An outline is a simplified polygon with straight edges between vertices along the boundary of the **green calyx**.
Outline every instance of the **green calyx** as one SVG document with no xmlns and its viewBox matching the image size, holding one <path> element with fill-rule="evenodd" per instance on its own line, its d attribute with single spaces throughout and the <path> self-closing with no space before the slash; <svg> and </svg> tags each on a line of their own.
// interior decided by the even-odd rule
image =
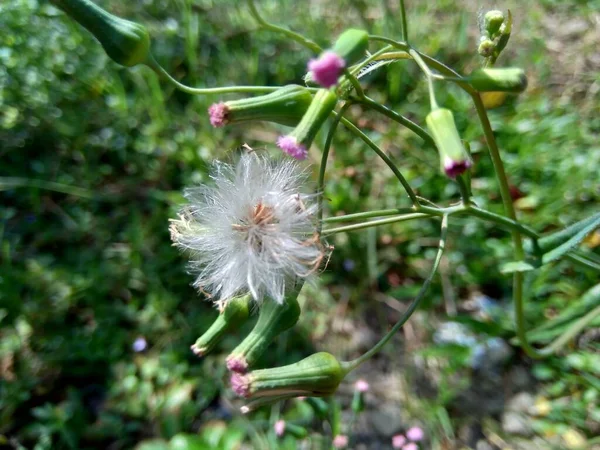
<svg viewBox="0 0 600 450">
<path fill-rule="evenodd" d="M 257 322 L 253 329 L 248 335 L 231 353 L 227 358 L 227 365 L 230 370 L 237 372 L 244 372 L 255 364 L 257 360 L 267 349 L 270 344 L 276 337 L 296 324 L 299 318 L 301 310 L 297 298 L 298 292 L 286 297 L 282 305 L 270 299 L 265 299 L 261 305 Z"/>
<path fill-rule="evenodd" d="M 307 88 L 297 85 L 289 85 L 269 94 L 255 97 L 225 102 L 225 106 L 227 111 L 226 118 L 226 123 L 234 123 L 248 121 L 268 121 L 290 126 L 296 126 L 300 121 L 310 106 L 313 98 L 310 92 Z"/>
<path fill-rule="evenodd" d="M 515 93 L 523 92 L 527 86 L 527 78 L 523 70 L 519 68 L 486 68 L 476 70 L 466 77 L 467 81 L 477 90 L 481 92 L 494 91 L 512 92 Z"/>
<path fill-rule="evenodd" d="M 204 356 L 212 350 L 225 334 L 239 327 L 248 320 L 250 313 L 251 294 L 236 297 L 228 301 L 219 315 L 208 330 L 200 336 L 191 348 L 194 353 L 199 356 Z"/>
<path fill-rule="evenodd" d="M 332 355 L 326 352 L 318 352 L 296 363 L 275 368 L 256 370 L 248 374 L 249 384 L 249 396 L 253 399 L 261 397 L 282 396 L 280 395 L 321 397 L 333 394 L 347 373 L 338 360 Z"/>
<path fill-rule="evenodd" d="M 339 36 L 331 50 L 344 59 L 346 66 L 352 65 L 364 57 L 368 47 L 368 34 L 366 31 L 358 29 L 348 29 Z"/>
<path fill-rule="evenodd" d="M 128 67 L 146 63 L 150 56 L 150 37 L 145 27 L 141 25 L 118 17 L 109 13 L 89 0 L 50 0 L 90 32 L 100 43 L 110 58 L 119 64 Z"/>
<path fill-rule="evenodd" d="M 335 107 L 337 102 L 337 97 L 335 93 L 327 89 L 320 89 L 314 96 L 308 109 L 296 127 L 289 135 L 296 138 L 297 142 L 303 145 L 308 149 L 319 131 Z"/>
<path fill-rule="evenodd" d="M 439 108 L 430 112 L 426 118 L 426 122 L 429 129 L 440 154 L 441 170 L 449 176 L 453 178 L 468 169 L 472 164 L 471 159 L 462 142 L 455 123 L 452 111 L 445 108 Z"/>
<path fill-rule="evenodd" d="M 488 36 L 493 38 L 499 31 L 504 21 L 505 17 L 503 12 L 499 10 L 491 10 L 486 13 L 484 17 L 484 29 Z"/>
</svg>

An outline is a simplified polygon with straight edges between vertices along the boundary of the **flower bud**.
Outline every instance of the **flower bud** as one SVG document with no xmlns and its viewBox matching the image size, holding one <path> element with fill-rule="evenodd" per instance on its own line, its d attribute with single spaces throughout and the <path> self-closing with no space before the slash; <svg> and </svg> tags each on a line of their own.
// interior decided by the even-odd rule
<svg viewBox="0 0 600 450">
<path fill-rule="evenodd" d="M 351 403 L 351 408 L 353 412 L 358 413 L 362 412 L 365 406 L 365 402 L 364 398 L 365 394 L 369 389 L 369 384 L 364 380 L 360 379 L 355 383 L 354 390 L 354 394 L 353 399 Z"/>
<path fill-rule="evenodd" d="M 60 8 L 95 36 L 111 59 L 120 64 L 129 67 L 147 62 L 150 56 L 150 37 L 145 27 L 141 25 L 118 17 L 104 10 L 89 0 L 53 0 L 54 4 Z"/>
<path fill-rule="evenodd" d="M 363 57 L 368 47 L 368 32 L 356 29 L 348 29 L 341 34 L 336 41 L 332 49 L 324 52 L 316 59 L 310 60 L 308 64 L 309 78 L 324 87 L 328 88 L 337 84 L 338 79 L 345 68 L 356 61 Z"/>
<path fill-rule="evenodd" d="M 269 344 L 280 334 L 295 325 L 300 315 L 300 307 L 297 299 L 298 291 L 292 295 L 288 296 L 281 305 L 271 299 L 264 300 L 260 308 L 258 320 L 252 331 L 231 353 L 227 358 L 227 366 L 230 371 L 244 373 L 247 371 L 266 350 Z"/>
<path fill-rule="evenodd" d="M 454 178 L 468 169 L 472 164 L 471 158 L 464 147 L 455 124 L 452 112 L 448 109 L 442 108 L 438 108 L 429 113 L 426 119 L 426 122 L 429 129 L 440 154 L 441 168 L 444 173 L 451 178 Z"/>
<path fill-rule="evenodd" d="M 482 38 L 479 45 L 478 50 L 479 55 L 483 57 L 488 57 L 492 56 L 495 50 L 496 46 L 493 41 L 488 38 Z"/>
<path fill-rule="evenodd" d="M 210 122 L 215 127 L 221 127 L 231 123 L 235 123 L 247 121 L 268 121 L 290 126 L 296 126 L 308 109 L 312 100 L 312 95 L 308 89 L 298 85 L 289 85 L 268 94 L 249 98 L 213 104 L 209 109 Z"/>
<path fill-rule="evenodd" d="M 347 372 L 333 355 L 325 352 L 319 352 L 293 364 L 275 368 L 256 370 L 244 375 L 235 372 L 231 378 L 232 388 L 237 395 L 252 400 L 244 409 L 243 412 L 247 412 L 261 405 L 284 399 L 300 396 L 312 396 L 321 397 L 333 394 L 345 376 Z"/>
<path fill-rule="evenodd" d="M 305 428 L 283 420 L 278 420 L 274 425 L 274 430 L 277 437 L 281 437 L 286 433 L 291 435 L 299 439 L 305 438 L 309 434 Z"/>
<path fill-rule="evenodd" d="M 250 311 L 251 295 L 248 294 L 243 296 L 238 297 L 228 300 L 217 318 L 206 332 L 201 336 L 197 340 L 191 347 L 192 351 L 199 356 L 203 356 L 212 350 L 226 333 L 239 327 L 248 319 Z"/>
<path fill-rule="evenodd" d="M 491 10 L 486 13 L 484 17 L 484 29 L 488 36 L 493 37 L 497 34 L 499 30 L 504 21 L 504 15 L 502 11 L 496 10 Z"/>
<path fill-rule="evenodd" d="M 527 86 L 527 78 L 523 70 L 519 68 L 486 68 L 476 70 L 469 75 L 467 79 L 474 88 L 481 92 L 496 91 L 513 92 L 517 93 L 525 90 Z"/>
<path fill-rule="evenodd" d="M 331 91 L 324 89 L 320 89 L 314 96 L 308 109 L 295 129 L 288 135 L 279 137 L 277 143 L 278 147 L 296 159 L 305 159 L 308 154 L 308 149 L 316 135 L 334 108 L 337 102 L 337 96 Z"/>
</svg>

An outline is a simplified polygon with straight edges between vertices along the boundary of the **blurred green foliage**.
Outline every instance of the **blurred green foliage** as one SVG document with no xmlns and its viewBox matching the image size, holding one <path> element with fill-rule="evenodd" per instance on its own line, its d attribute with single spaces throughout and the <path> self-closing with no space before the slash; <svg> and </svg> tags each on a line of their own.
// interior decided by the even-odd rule
<svg viewBox="0 0 600 450">
<path fill-rule="evenodd" d="M 225 388 L 224 355 L 236 344 L 236 335 L 225 340 L 216 354 L 199 362 L 188 348 L 207 327 L 216 314 L 191 287 L 184 260 L 169 244 L 168 218 L 175 216 L 183 187 L 206 181 L 211 158 L 226 158 L 244 142 L 261 148 L 275 139 L 280 128 L 247 125 L 219 130 L 210 129 L 205 109 L 218 98 L 193 97 L 173 90 L 145 67 L 126 70 L 109 61 L 93 38 L 51 5 L 33 0 L 15 0 L 0 4 L 0 336 L 0 438 L 15 448 L 55 449 L 124 448 L 154 449 L 237 448 L 243 440 L 258 448 L 274 448 L 273 411 L 259 411 L 251 421 L 232 415 L 231 396 Z M 598 205 L 600 194 L 597 175 L 600 166 L 598 90 L 587 89 L 597 74 L 573 80 L 547 50 L 547 40 L 561 36 L 561 30 L 545 26 L 568 12 L 568 5 L 545 1 L 526 12 L 512 9 L 520 25 L 499 63 L 524 67 L 530 78 L 530 90 L 490 113 L 523 220 L 542 233 L 576 221 Z M 116 14 L 147 24 L 153 38 L 153 53 L 172 75 L 190 85 L 209 86 L 240 84 L 275 85 L 301 81 L 309 53 L 255 26 L 242 3 L 199 0 L 124 2 L 98 2 Z M 323 338 L 342 298 L 349 303 L 348 318 L 367 322 L 378 334 L 394 321 L 377 297 L 409 301 L 430 264 L 438 223 L 412 222 L 368 232 L 334 236 L 336 250 L 320 285 L 305 295 L 301 325 L 280 340 L 263 365 L 282 365 L 296 360 L 328 342 Z M 468 299 L 478 292 L 497 300 L 493 309 L 477 316 L 459 308 L 457 320 L 478 336 L 510 338 L 514 334 L 509 302 L 510 282 L 497 268 L 512 257 L 506 233 L 486 223 L 463 219 L 452 224 L 446 274 L 451 293 L 438 282 L 428 297 L 424 334 L 431 335 L 448 310 L 442 298 Z M 378 159 L 343 130 L 337 135 L 326 187 L 328 215 L 408 205 L 407 199 Z M 592 437 L 598 430 L 589 423 L 599 423 L 597 341 L 592 338 L 570 354 L 533 365 L 532 372 L 539 382 L 539 393 L 552 400 L 571 396 L 575 401 L 558 403 L 537 429 L 568 424 Z M 366 26 L 374 33 L 398 37 L 399 17 L 394 5 L 349 0 L 325 3 L 261 2 L 263 12 L 325 45 L 347 26 Z M 466 73 L 476 67 L 476 11 L 456 11 L 455 2 L 443 1 L 434 6 L 424 2 L 408 2 L 410 37 L 418 47 Z M 418 138 L 371 113 L 351 108 L 351 117 L 401 165 L 404 174 L 425 198 L 448 203 L 458 198 L 457 188 L 438 173 L 438 155 L 424 149 Z M 410 409 L 439 441 L 450 437 L 462 419 L 447 417 L 447 409 L 470 378 L 472 360 L 464 345 L 438 345 L 427 337 L 422 347 L 423 357 L 445 361 L 437 397 L 421 406 L 416 398 Z M 589 288 L 597 275 L 560 263 L 529 276 L 527 316 L 533 328 L 553 316 Z M 366 85 L 373 97 L 421 123 L 427 113 L 426 87 L 415 65 L 397 62 L 369 77 Z M 438 102 L 453 109 L 462 136 L 470 142 L 476 161 L 473 183 L 478 205 L 501 211 L 491 164 L 469 99 L 452 86 L 439 92 Z M 320 421 L 312 408 L 298 402 L 285 411 L 286 418 L 307 425 Z M 290 435 L 279 441 L 282 448 L 295 448 L 296 441 Z M 510 364 L 528 364 L 517 350 Z M 388 347 L 381 358 L 394 359 L 396 349 Z M 585 18 L 590 5 L 582 5 L 578 17 Z M 583 55 L 589 48 L 572 42 Z M 597 253 L 597 242 L 584 245 Z"/>
</svg>

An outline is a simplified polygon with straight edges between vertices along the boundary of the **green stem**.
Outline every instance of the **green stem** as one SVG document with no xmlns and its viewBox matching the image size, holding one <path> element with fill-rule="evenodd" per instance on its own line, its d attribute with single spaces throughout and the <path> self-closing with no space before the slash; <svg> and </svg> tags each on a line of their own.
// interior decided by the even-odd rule
<svg viewBox="0 0 600 450">
<path fill-rule="evenodd" d="M 374 210 L 370 211 L 331 217 L 322 220 L 323 223 L 332 223 L 347 222 L 356 220 L 372 218 L 375 217 L 390 216 L 402 214 L 413 213 L 415 209 L 411 208 L 391 208 L 393 209 L 378 210 Z"/>
<path fill-rule="evenodd" d="M 290 30 L 271 23 L 262 18 L 255 5 L 253 0 L 248 0 L 248 5 L 252 16 L 263 28 L 282 34 L 291 39 L 297 42 L 315 53 L 320 53 L 323 49 L 313 41 L 301 35 Z"/>
<path fill-rule="evenodd" d="M 234 86 L 214 88 L 195 88 L 187 86 L 174 79 L 155 59 L 151 57 L 147 64 L 152 69 L 158 74 L 163 76 L 165 78 L 178 89 L 189 94 L 206 95 L 237 93 L 268 93 L 273 92 L 281 88 L 280 86 Z"/>
<path fill-rule="evenodd" d="M 404 0 L 400 0 L 400 10 L 401 24 L 402 28 L 401 30 L 401 34 L 403 41 L 408 42 L 408 34 L 407 17 L 405 7 Z"/>
<path fill-rule="evenodd" d="M 430 136 L 428 132 L 417 124 L 392 110 L 368 97 L 363 98 L 365 99 L 361 99 L 360 103 L 377 111 L 412 131 L 425 141 L 427 145 L 431 146 L 435 149 L 435 144 L 432 137 Z"/>
<path fill-rule="evenodd" d="M 348 120 L 342 117 L 341 121 L 350 131 L 366 143 L 371 149 L 375 151 L 378 155 L 388 166 L 403 186 L 414 205 L 419 205 L 418 199 L 411 187 L 392 160 L 387 155 L 364 133 Z"/>
<path fill-rule="evenodd" d="M 538 233 L 531 228 L 516 221 L 480 208 L 471 204 L 464 211 L 469 214 L 497 224 L 505 227 L 512 231 L 516 231 L 533 239 L 538 239 L 539 237 Z"/>
<path fill-rule="evenodd" d="M 357 75 L 360 71 L 360 70 L 371 62 L 378 59 L 382 55 L 392 48 L 392 46 L 387 46 L 372 54 L 364 60 L 352 67 L 350 71 L 353 75 Z"/>
<path fill-rule="evenodd" d="M 415 219 L 431 217 L 431 215 L 424 213 L 411 213 L 385 219 L 382 219 L 364 222 L 356 224 L 343 226 L 335 228 L 326 229 L 322 231 L 322 236 L 327 236 L 342 232 L 353 231 L 363 229 L 406 221 Z"/>
<path fill-rule="evenodd" d="M 318 181 L 318 191 L 319 196 L 317 201 L 318 205 L 317 214 L 317 230 L 320 234 L 322 226 L 323 206 L 324 185 L 325 175 L 329 153 L 335 132 L 339 123 L 346 111 L 351 106 L 351 102 L 347 102 L 342 107 L 335 117 L 329 129 L 324 146 L 319 170 Z"/>
<path fill-rule="evenodd" d="M 413 58 L 417 64 L 421 69 L 425 75 L 427 79 L 430 97 L 431 109 L 433 110 L 438 109 L 438 105 L 436 100 L 434 86 L 433 84 L 434 78 L 430 69 L 424 61 L 420 54 L 416 50 L 412 49 L 409 49 L 409 53 Z"/>
<path fill-rule="evenodd" d="M 441 235 L 436 256 L 430 273 L 423 284 L 418 294 L 398 321 L 386 335 L 373 347 L 355 360 L 343 363 L 344 367 L 348 372 L 355 369 L 382 349 L 411 316 L 418 306 L 425 295 L 439 266 L 445 247 L 448 225 L 448 216 L 444 215 L 442 220 L 441 229 Z"/>
</svg>

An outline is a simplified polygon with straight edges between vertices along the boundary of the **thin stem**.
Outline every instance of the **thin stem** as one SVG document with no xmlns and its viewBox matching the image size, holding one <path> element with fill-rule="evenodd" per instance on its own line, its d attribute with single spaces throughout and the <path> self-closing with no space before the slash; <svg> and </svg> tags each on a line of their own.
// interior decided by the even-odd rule
<svg viewBox="0 0 600 450">
<path fill-rule="evenodd" d="M 505 227 L 512 231 L 517 231 L 533 239 L 538 239 L 539 237 L 538 233 L 531 228 L 516 221 L 480 208 L 474 205 L 470 205 L 465 211 L 465 213 L 484 219 Z"/>
<path fill-rule="evenodd" d="M 393 47 L 389 45 L 372 54 L 364 60 L 359 63 L 351 68 L 350 73 L 356 76 L 360 71 L 360 70 L 371 62 L 379 58 L 389 50 Z"/>
<path fill-rule="evenodd" d="M 364 141 L 369 147 L 377 153 L 393 172 L 403 186 L 414 205 L 420 205 L 416 195 L 407 181 L 393 162 L 370 138 L 353 124 L 345 118 L 341 118 L 341 122 L 354 134 Z"/>
<path fill-rule="evenodd" d="M 417 308 L 424 297 L 439 266 L 445 247 L 448 225 L 448 216 L 444 215 L 442 220 L 441 229 L 441 235 L 436 256 L 429 275 L 428 275 L 416 297 L 398 321 L 386 335 L 373 347 L 368 351 L 356 359 L 343 364 L 348 372 L 355 369 L 382 349 L 411 316 Z"/>
<path fill-rule="evenodd" d="M 405 7 L 404 0 L 400 0 L 400 10 L 401 24 L 402 28 L 401 30 L 401 34 L 403 41 L 408 42 L 408 34 L 407 17 Z"/>
<path fill-rule="evenodd" d="M 256 7 L 253 0 L 248 0 L 248 4 L 251 14 L 256 21 L 264 28 L 274 32 L 280 33 L 304 46 L 315 53 L 320 53 L 323 49 L 313 41 L 295 32 L 268 22 L 261 16 Z"/>
<path fill-rule="evenodd" d="M 146 64 L 158 74 L 164 77 L 178 89 L 189 94 L 204 95 L 224 94 L 233 93 L 268 93 L 273 92 L 281 88 L 280 86 L 234 86 L 214 88 L 195 88 L 184 85 L 175 79 L 152 57 Z"/>
<path fill-rule="evenodd" d="M 344 74 L 353 87 L 357 94 L 360 99 L 364 99 L 365 95 L 361 85 L 357 78 L 346 68 L 344 70 Z"/>
<path fill-rule="evenodd" d="M 438 108 L 438 105 L 436 100 L 434 86 L 433 84 L 434 78 L 431 71 L 420 55 L 417 51 L 411 48 L 408 52 L 419 66 L 426 76 L 428 84 L 431 105 L 431 109 L 434 110 Z"/>
<path fill-rule="evenodd" d="M 318 192 L 319 194 L 317 202 L 318 206 L 317 213 L 317 229 L 320 234 L 322 226 L 323 206 L 324 182 L 328 158 L 331 146 L 335 132 L 339 123 L 346 111 L 351 106 L 351 102 L 347 102 L 342 107 L 335 117 L 329 129 L 323 149 L 323 152 L 320 165 L 318 179 Z"/>
<path fill-rule="evenodd" d="M 373 109 L 411 130 L 421 138 L 429 145 L 435 148 L 435 144 L 432 137 L 430 136 L 428 132 L 417 124 L 392 110 L 368 97 L 366 97 L 359 102 Z"/>
<path fill-rule="evenodd" d="M 393 209 L 377 210 L 357 213 L 330 217 L 322 220 L 323 223 L 331 223 L 348 222 L 356 220 L 372 218 L 374 217 L 391 216 L 401 214 L 406 214 L 415 212 L 413 208 L 391 208 Z"/>
<path fill-rule="evenodd" d="M 396 223 L 415 219 L 431 217 L 431 215 L 424 213 L 410 213 L 386 219 L 382 219 L 364 222 L 362 223 L 327 229 L 322 231 L 322 236 L 327 236 L 342 232 L 352 231 Z"/>
<path fill-rule="evenodd" d="M 382 52 L 378 55 L 372 60 L 378 61 L 391 60 L 396 61 L 394 60 L 407 59 L 412 59 L 408 53 L 404 51 L 397 51 L 389 52 L 385 51 L 387 52 Z M 381 50 L 383 50 L 393 47 L 392 46 L 388 46 Z"/>
</svg>

